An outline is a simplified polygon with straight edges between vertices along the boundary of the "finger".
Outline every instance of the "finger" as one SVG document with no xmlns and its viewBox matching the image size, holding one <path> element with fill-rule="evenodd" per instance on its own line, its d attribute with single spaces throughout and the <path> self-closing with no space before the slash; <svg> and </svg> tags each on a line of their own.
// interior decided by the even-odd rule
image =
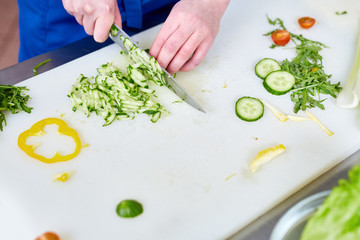
<svg viewBox="0 0 360 240">
<path fill-rule="evenodd" d="M 121 16 L 117 2 L 116 0 L 116 4 L 115 13 L 114 22 L 118 27 L 122 28 L 122 20 Z"/>
<path fill-rule="evenodd" d="M 109 15 L 104 15 L 97 18 L 95 22 L 94 33 L 94 40 L 97 42 L 104 42 L 108 37 L 109 32 L 112 25 L 114 21 L 114 15 L 108 14 Z"/>
<path fill-rule="evenodd" d="M 72 16 L 74 16 L 77 22 L 81 25 L 83 25 L 83 15 L 82 14 L 78 14 L 76 13 Z"/>
<path fill-rule="evenodd" d="M 82 24 L 84 27 L 85 32 L 89 35 L 93 35 L 94 31 L 94 22 L 95 18 L 94 14 L 95 12 L 95 8 L 91 6 L 91 5 L 87 3 L 88 4 L 83 5 L 83 7 L 79 7 L 79 1 L 77 5 L 75 5 L 75 9 L 77 9 L 78 14 L 82 14 L 83 16 L 82 20 Z"/>
<path fill-rule="evenodd" d="M 186 28 L 179 27 L 167 40 L 162 47 L 159 54 L 157 58 L 158 63 L 164 68 L 167 68 L 169 64 L 174 57 L 177 53 L 178 51 L 191 36 L 192 32 L 191 32 Z M 189 47 L 184 50 L 188 50 L 190 46 Z M 195 47 L 194 49 L 191 50 L 195 50 Z"/>
<path fill-rule="evenodd" d="M 71 1 L 67 0 L 64 0 L 62 1 L 64 9 L 71 15 L 74 15 L 73 7 L 72 6 Z"/>
<path fill-rule="evenodd" d="M 190 71 L 200 64 L 205 57 L 211 46 L 213 41 L 205 41 L 207 42 L 203 42 L 198 46 L 193 55 L 180 69 L 180 70 L 185 72 Z"/>
<path fill-rule="evenodd" d="M 151 48 L 149 52 L 150 55 L 157 59 L 158 56 L 162 47 L 169 37 L 176 31 L 179 26 L 179 25 L 172 21 L 172 19 L 167 19 L 164 24 L 161 28 L 155 39 Z"/>
<path fill-rule="evenodd" d="M 190 37 L 181 47 L 174 57 L 171 61 L 167 68 L 168 72 L 172 74 L 176 73 L 191 57 L 194 53 L 195 51 L 201 43 L 203 37 L 196 33 L 195 33 L 190 36 Z"/>
<path fill-rule="evenodd" d="M 89 35 L 93 35 L 94 33 L 95 22 L 93 16 L 89 15 L 85 15 L 83 18 L 82 22 L 86 33 Z"/>
<path fill-rule="evenodd" d="M 95 9 L 89 4 L 85 4 L 83 8 L 83 11 L 84 15 L 91 15 L 93 13 Z"/>
<path fill-rule="evenodd" d="M 84 14 L 83 6 L 83 2 L 81 1 L 75 1 L 71 0 L 72 6 L 72 12 L 79 14 L 83 14 L 82 15 Z"/>
</svg>

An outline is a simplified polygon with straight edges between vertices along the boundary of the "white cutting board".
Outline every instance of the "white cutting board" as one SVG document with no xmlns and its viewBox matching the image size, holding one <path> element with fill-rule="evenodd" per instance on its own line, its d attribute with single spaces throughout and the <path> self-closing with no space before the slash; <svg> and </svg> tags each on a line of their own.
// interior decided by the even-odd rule
<svg viewBox="0 0 360 240">
<path fill-rule="evenodd" d="M 346 81 L 355 55 L 356 38 L 360 8 L 358 0 L 284 1 L 239 1 L 233 0 L 223 18 L 219 35 L 203 63 L 190 73 L 178 73 L 177 79 L 208 112 L 204 114 L 183 103 L 171 103 L 179 99 L 166 89 L 158 91 L 159 100 L 172 114 L 153 125 L 147 116 L 139 116 L 131 121 L 117 121 L 107 127 L 102 127 L 103 120 L 96 116 L 86 117 L 80 112 L 72 113 L 70 102 L 66 95 L 80 73 L 90 76 L 95 74 L 95 69 L 103 63 L 111 62 L 124 68 L 126 64 L 117 45 L 109 46 L 18 84 L 28 86 L 32 98 L 29 104 L 35 108 L 31 114 L 6 115 L 9 124 L 0 135 L 0 239 L 32 239 L 46 231 L 55 231 L 65 240 L 114 239 L 223 239 L 242 228 L 307 183 L 348 156 L 360 147 L 360 116 L 359 109 L 346 110 L 336 107 L 333 98 L 325 101 L 326 111 L 310 110 L 335 134 L 329 138 L 314 122 L 280 122 L 267 109 L 262 120 L 252 123 L 244 122 L 237 118 L 234 111 L 234 104 L 238 98 L 246 95 L 265 99 L 285 113 L 291 114 L 293 106 L 289 96 L 274 96 L 267 93 L 254 73 L 254 65 L 263 57 L 271 57 L 280 61 L 294 56 L 294 49 L 269 49 L 271 39 L 261 35 L 273 29 L 267 22 L 265 15 L 281 18 L 289 30 L 326 44 L 331 47 L 322 51 L 326 72 L 333 74 L 332 82 Z M 30 158 L 17 147 L 17 136 L 36 122 L 47 117 L 60 117 L 79 133 L 82 142 L 91 145 L 83 149 L 76 158 L 67 162 L 52 164 L 45 164 Z M 248 165 L 259 151 L 283 143 L 287 149 L 285 153 L 263 167 L 255 174 L 250 174 Z M 115 208 L 120 201 L 129 198 L 136 199 L 143 204 L 144 213 L 135 219 L 122 219 L 116 215 Z M 135 37 L 145 49 L 150 46 L 160 27 L 156 27 L 140 34 Z M 317 24 L 309 30 L 301 30 L 296 21 L 300 17 L 309 15 L 317 19 Z M 72 170 L 76 172 L 68 182 L 52 182 L 53 174 Z M 348 10 L 348 15 L 337 16 L 334 12 Z M 233 173 L 237 174 L 226 180 Z"/>
</svg>

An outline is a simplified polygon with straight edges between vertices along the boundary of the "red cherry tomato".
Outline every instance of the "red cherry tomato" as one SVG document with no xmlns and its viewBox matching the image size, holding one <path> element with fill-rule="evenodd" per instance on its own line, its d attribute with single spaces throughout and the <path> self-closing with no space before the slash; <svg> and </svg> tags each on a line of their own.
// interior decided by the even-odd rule
<svg viewBox="0 0 360 240">
<path fill-rule="evenodd" d="M 309 17 L 301 17 L 303 18 L 299 18 L 298 21 L 299 25 L 303 28 L 307 29 L 312 27 L 315 23 L 317 21 L 313 18 Z"/>
<path fill-rule="evenodd" d="M 283 46 L 287 44 L 290 40 L 290 33 L 288 31 L 284 30 L 276 30 L 278 31 L 274 31 L 271 35 L 271 37 L 273 41 L 276 45 Z"/>
<path fill-rule="evenodd" d="M 35 239 L 36 240 L 60 240 L 60 238 L 56 233 L 52 232 L 45 232 L 45 233 Z"/>
</svg>

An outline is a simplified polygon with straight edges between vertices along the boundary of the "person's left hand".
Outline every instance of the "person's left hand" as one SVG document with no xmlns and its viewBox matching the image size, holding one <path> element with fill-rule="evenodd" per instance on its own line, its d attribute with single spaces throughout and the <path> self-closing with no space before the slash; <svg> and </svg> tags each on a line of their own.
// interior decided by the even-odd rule
<svg viewBox="0 0 360 240">
<path fill-rule="evenodd" d="M 173 8 L 157 36 L 149 53 L 156 58 L 160 65 L 164 68 L 171 74 L 173 74 L 180 70 L 183 71 L 189 71 L 196 67 L 203 60 L 211 46 L 218 32 L 221 18 L 230 0 L 180 0 Z"/>
</svg>

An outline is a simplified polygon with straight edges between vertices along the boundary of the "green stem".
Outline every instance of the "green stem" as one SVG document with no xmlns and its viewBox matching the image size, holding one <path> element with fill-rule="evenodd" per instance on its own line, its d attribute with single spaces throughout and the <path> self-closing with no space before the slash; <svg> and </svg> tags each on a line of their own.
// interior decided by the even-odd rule
<svg viewBox="0 0 360 240">
<path fill-rule="evenodd" d="M 50 61 L 52 60 L 50 59 L 48 59 L 38 64 L 33 68 L 34 75 L 35 77 L 38 73 L 37 74 L 37 69 L 45 64 Z"/>
<path fill-rule="evenodd" d="M 303 87 L 297 88 L 292 89 L 291 91 L 296 91 L 306 89 L 317 86 L 321 83 L 317 83 L 319 84 L 315 84 Z"/>
</svg>

